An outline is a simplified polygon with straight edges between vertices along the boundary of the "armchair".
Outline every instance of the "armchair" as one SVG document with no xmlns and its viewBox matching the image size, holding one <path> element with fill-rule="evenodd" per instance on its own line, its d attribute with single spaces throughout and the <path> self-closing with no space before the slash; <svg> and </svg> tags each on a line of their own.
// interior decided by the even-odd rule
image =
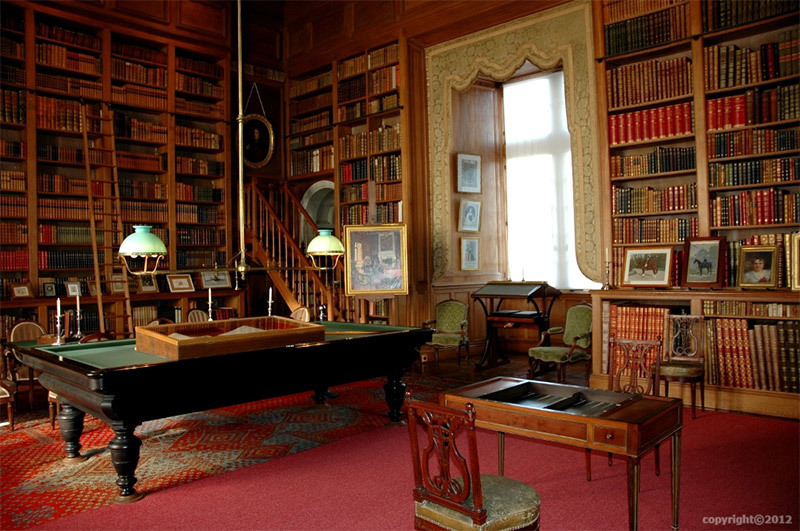
<svg viewBox="0 0 800 531">
<path fill-rule="evenodd" d="M 425 345 L 433 348 L 436 361 L 439 361 L 439 350 L 457 348 L 457 362 L 459 366 L 462 347 L 466 350 L 465 362 L 469 357 L 469 341 L 467 335 L 467 305 L 461 302 L 453 300 L 448 300 L 438 303 L 435 309 L 435 318 L 422 323 L 422 328 L 436 328 L 431 341 Z"/>
<path fill-rule="evenodd" d="M 592 319 L 592 307 L 587 305 L 575 305 L 568 310 L 564 327 L 553 327 L 545 331 L 538 346 L 529 349 L 529 363 L 528 378 L 532 378 L 537 368 L 545 364 L 555 364 L 557 371 L 557 381 L 563 383 L 566 379 L 566 364 L 582 361 L 585 363 L 585 380 L 588 387 L 591 365 Z M 558 334 L 563 334 L 563 341 L 566 346 L 550 346 L 551 337 Z"/>
</svg>

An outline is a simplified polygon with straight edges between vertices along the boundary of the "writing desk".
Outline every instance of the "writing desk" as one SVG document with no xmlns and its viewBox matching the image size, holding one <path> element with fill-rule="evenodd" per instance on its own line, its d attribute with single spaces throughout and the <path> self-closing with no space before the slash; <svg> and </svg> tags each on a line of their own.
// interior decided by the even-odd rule
<svg viewBox="0 0 800 531">
<path fill-rule="evenodd" d="M 67 345 L 37 345 L 33 342 L 13 345 L 21 355 L 24 364 L 41 372 L 39 379 L 43 386 L 58 395 L 62 405 L 58 420 L 68 459 L 80 459 L 80 437 L 86 412 L 109 424 L 115 435 L 108 445 L 118 478 L 116 482 L 120 489 L 117 502 L 135 501 L 143 496 L 134 489 L 141 442 L 133 430 L 144 421 L 312 390 L 317 401 L 323 402 L 328 386 L 382 376 L 388 377 L 384 389 L 391 422 L 400 422 L 405 385 L 401 380 L 402 373 L 418 358 L 416 348 L 431 340 L 432 330 L 392 326 L 329 322 L 322 322 L 325 328 L 325 340 L 264 349 L 176 360 L 136 351 L 134 339 Z"/>
<path fill-rule="evenodd" d="M 682 403 L 680 399 L 627 394 L 577 386 L 504 377 L 499 377 L 445 392 L 440 395 L 440 402 L 447 406 L 463 410 L 469 401 L 474 405 L 477 426 L 498 432 L 499 474 L 503 475 L 504 445 L 504 434 L 508 433 L 624 456 L 628 464 L 628 512 L 630 529 L 638 529 L 638 504 L 640 481 L 640 460 L 648 452 L 669 438 L 671 442 L 672 459 L 671 464 L 672 528 L 678 530 L 679 487 L 680 483 L 680 438 L 682 427 Z"/>
</svg>

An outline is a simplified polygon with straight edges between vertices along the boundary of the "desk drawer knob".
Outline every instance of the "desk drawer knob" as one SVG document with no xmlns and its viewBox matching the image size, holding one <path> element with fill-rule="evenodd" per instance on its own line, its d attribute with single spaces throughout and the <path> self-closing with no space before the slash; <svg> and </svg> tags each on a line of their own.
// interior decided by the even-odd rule
<svg viewBox="0 0 800 531">
<path fill-rule="evenodd" d="M 613 434 L 611 433 L 607 433 L 605 436 L 606 439 L 608 440 L 612 440 L 613 438 Z"/>
</svg>

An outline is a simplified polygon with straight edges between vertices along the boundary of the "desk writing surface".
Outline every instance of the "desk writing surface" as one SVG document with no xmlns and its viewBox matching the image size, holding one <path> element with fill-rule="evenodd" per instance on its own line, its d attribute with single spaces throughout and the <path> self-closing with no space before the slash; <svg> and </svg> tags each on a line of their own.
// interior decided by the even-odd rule
<svg viewBox="0 0 800 531">
<path fill-rule="evenodd" d="M 545 282 L 519 282 L 504 281 L 500 282 L 490 282 L 472 293 L 472 298 L 487 297 L 516 298 L 527 298 L 560 295 L 560 291 L 550 286 Z"/>
</svg>

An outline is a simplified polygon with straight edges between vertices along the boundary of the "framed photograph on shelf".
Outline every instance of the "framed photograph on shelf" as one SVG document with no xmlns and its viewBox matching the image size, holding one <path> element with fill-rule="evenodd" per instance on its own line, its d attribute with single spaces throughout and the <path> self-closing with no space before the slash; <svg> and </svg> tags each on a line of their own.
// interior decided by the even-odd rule
<svg viewBox="0 0 800 531">
<path fill-rule="evenodd" d="M 744 246 L 740 247 L 738 277 L 738 287 L 760 289 L 774 288 L 778 285 L 775 270 L 777 264 L 777 246 L 762 246 Z"/>
<path fill-rule="evenodd" d="M 670 287 L 673 248 L 669 246 L 661 247 L 647 247 L 625 248 L 625 255 L 622 285 L 628 287 Z"/>
<path fill-rule="evenodd" d="M 159 291 L 157 282 L 154 275 L 148 274 L 143 275 L 138 275 L 138 293 L 156 293 Z"/>
<path fill-rule="evenodd" d="M 681 276 L 682 285 L 686 287 L 709 288 L 721 288 L 723 279 L 723 266 L 725 243 L 725 237 L 697 237 L 685 239 Z"/>
<path fill-rule="evenodd" d="M 11 299 L 33 298 L 33 294 L 30 282 L 25 282 L 17 284 L 10 284 L 10 288 L 9 291 Z"/>
<path fill-rule="evenodd" d="M 464 154 L 457 154 L 457 192 L 464 193 L 481 193 L 481 156 Z"/>
<path fill-rule="evenodd" d="M 200 280 L 202 289 L 215 288 L 230 288 L 232 287 L 230 274 L 226 271 L 220 271 L 212 270 L 210 271 L 204 271 L 200 273 Z"/>
<path fill-rule="evenodd" d="M 125 293 L 125 283 L 124 279 L 122 275 L 113 275 L 112 278 L 111 289 L 111 293 Z"/>
<path fill-rule="evenodd" d="M 479 269 L 479 238 L 465 237 L 461 239 L 461 269 L 466 271 Z"/>
<path fill-rule="evenodd" d="M 47 282 L 43 284 L 43 296 L 46 297 L 56 297 L 56 287 L 55 283 L 51 282 Z"/>
<path fill-rule="evenodd" d="M 791 277 L 790 282 L 790 286 L 793 291 L 800 291 L 800 230 L 791 234 L 790 253 L 790 273 Z"/>
<path fill-rule="evenodd" d="M 169 286 L 170 292 L 191 292 L 195 291 L 194 285 L 190 274 L 167 274 L 167 281 Z"/>
<path fill-rule="evenodd" d="M 463 200 L 460 201 L 458 231 L 461 232 L 480 232 L 481 201 Z"/>
<path fill-rule="evenodd" d="M 406 225 L 388 225 L 358 226 L 345 226 L 346 259 L 345 264 L 345 291 L 347 296 L 354 295 L 385 294 L 404 295 L 408 293 L 407 254 Z"/>
<path fill-rule="evenodd" d="M 97 296 L 97 286 L 93 279 L 92 281 L 88 281 L 88 285 L 89 295 L 92 296 Z"/>
<path fill-rule="evenodd" d="M 66 295 L 69 297 L 76 297 L 81 295 L 81 289 L 79 281 L 65 281 Z"/>
<path fill-rule="evenodd" d="M 272 157 L 274 149 L 274 134 L 273 129 L 270 123 L 264 116 L 257 114 L 248 114 L 243 119 L 243 133 L 244 141 L 243 156 L 245 165 L 250 168 L 259 168 L 266 165 Z"/>
</svg>

